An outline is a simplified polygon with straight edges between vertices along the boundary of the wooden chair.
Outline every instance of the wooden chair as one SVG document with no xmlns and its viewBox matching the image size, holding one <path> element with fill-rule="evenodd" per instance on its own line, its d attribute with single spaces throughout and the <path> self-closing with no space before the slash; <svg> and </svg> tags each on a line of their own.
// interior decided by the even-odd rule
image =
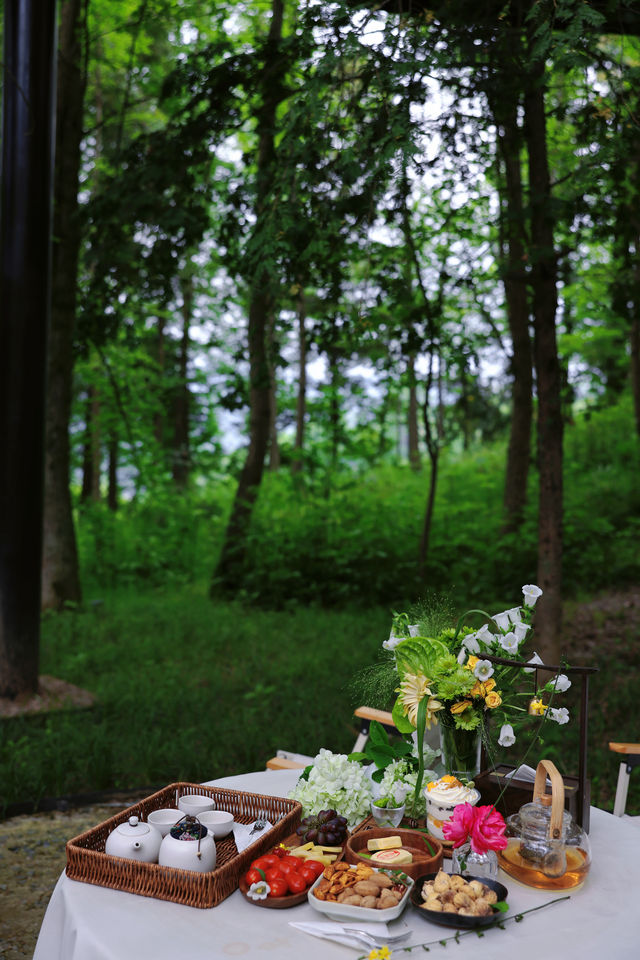
<svg viewBox="0 0 640 960">
<path fill-rule="evenodd" d="M 624 816 L 628 819 L 635 820 L 640 827 L 640 817 L 631 817 L 625 813 L 630 775 L 633 769 L 640 765 L 640 743 L 627 743 L 609 742 L 609 748 L 612 752 L 620 754 L 623 758 L 620 763 L 614 805 L 613 814 L 620 817 Z"/>
<path fill-rule="evenodd" d="M 354 711 L 354 715 L 360 719 L 360 729 L 351 752 L 362 752 L 368 739 L 370 724 L 373 719 L 383 724 L 388 731 L 397 731 L 390 712 L 364 706 L 360 706 Z M 278 750 L 276 756 L 269 759 L 266 763 L 266 768 L 278 770 L 283 769 L 297 769 L 304 768 L 313 762 L 312 757 L 283 750 Z"/>
</svg>

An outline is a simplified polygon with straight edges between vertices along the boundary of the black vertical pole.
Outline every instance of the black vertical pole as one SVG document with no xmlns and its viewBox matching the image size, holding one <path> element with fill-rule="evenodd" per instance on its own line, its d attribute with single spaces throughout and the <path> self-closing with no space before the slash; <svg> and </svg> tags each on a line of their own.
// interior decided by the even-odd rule
<svg viewBox="0 0 640 960">
<path fill-rule="evenodd" d="M 38 675 L 43 492 L 45 383 L 47 338 L 50 307 L 50 277 L 55 98 L 56 0 L 4 0 L 4 57 L 0 215 L 0 696 L 12 697 L 36 688 Z"/>
</svg>

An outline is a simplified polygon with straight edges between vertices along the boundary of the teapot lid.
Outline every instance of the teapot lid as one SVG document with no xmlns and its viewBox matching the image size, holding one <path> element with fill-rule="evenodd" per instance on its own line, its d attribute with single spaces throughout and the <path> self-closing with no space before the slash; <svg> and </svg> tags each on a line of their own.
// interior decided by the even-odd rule
<svg viewBox="0 0 640 960">
<path fill-rule="evenodd" d="M 134 815 L 129 817 L 128 822 L 120 824 L 116 829 L 119 834 L 125 836 L 141 836 L 150 832 L 150 828 L 148 824 L 139 821 L 138 817 Z"/>
<path fill-rule="evenodd" d="M 200 823 L 197 818 L 187 815 L 172 827 L 170 831 L 170 836 L 176 840 L 187 841 L 199 841 L 207 835 L 209 831 L 205 825 Z"/>
</svg>

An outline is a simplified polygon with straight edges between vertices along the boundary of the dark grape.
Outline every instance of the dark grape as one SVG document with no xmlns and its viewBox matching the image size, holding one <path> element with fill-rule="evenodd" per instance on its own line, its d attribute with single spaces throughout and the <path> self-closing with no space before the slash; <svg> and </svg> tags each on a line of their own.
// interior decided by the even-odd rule
<svg viewBox="0 0 640 960">
<path fill-rule="evenodd" d="M 315 842 L 319 835 L 317 828 L 312 828 L 307 830 L 305 838 L 306 841 L 311 841 Z"/>
</svg>

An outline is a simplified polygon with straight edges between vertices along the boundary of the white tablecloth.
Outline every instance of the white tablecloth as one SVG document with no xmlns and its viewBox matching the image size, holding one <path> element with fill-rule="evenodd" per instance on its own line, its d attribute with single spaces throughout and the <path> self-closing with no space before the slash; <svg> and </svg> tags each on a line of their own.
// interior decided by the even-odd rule
<svg viewBox="0 0 640 960">
<path fill-rule="evenodd" d="M 237 890 L 214 909 L 199 909 L 116 891 L 68 879 L 63 873 L 55 887 L 41 929 L 33 960 L 202 960 L 242 957 L 270 960 L 345 960 L 369 953 L 368 948 L 355 949 L 310 936 L 289 926 L 289 921 L 317 921 L 321 916 L 306 903 L 287 910 L 260 909 L 248 903 Z M 412 928 L 412 935 L 392 952 L 395 959 L 405 946 L 430 942 L 430 957 L 447 959 L 452 952 L 456 960 L 636 960 L 640 957 L 640 829 L 599 809 L 592 808 L 590 837 L 593 861 L 589 877 L 581 889 L 569 893 L 571 898 L 524 917 L 522 923 L 509 922 L 504 930 L 492 929 L 480 940 L 474 935 L 443 948 L 437 941 L 455 932 L 430 923 L 409 906 L 401 918 Z M 216 785 L 274 796 L 287 796 L 299 773 L 295 771 L 264 771 L 213 781 Z M 508 887 L 511 914 L 548 902 L 558 894 L 528 888 L 501 874 L 500 878 Z M 418 958 L 424 955 L 420 948 L 402 956 Z"/>
</svg>

